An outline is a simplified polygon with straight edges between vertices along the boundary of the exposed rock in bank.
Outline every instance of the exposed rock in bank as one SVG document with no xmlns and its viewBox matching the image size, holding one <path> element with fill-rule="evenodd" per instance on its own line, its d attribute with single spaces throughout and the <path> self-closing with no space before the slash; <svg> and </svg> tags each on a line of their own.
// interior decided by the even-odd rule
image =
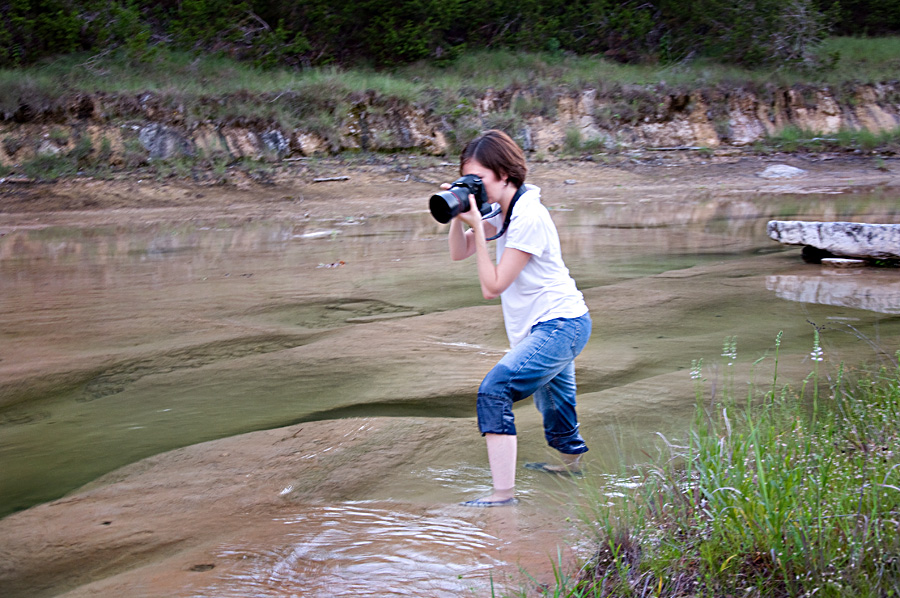
<svg viewBox="0 0 900 598">
<path fill-rule="evenodd" d="M 783 244 L 809 246 L 837 257 L 881 259 L 900 259 L 900 225 L 892 224 L 873 224 L 850 222 L 770 221 L 767 225 L 767 233 L 770 238 Z"/>
<path fill-rule="evenodd" d="M 156 123 L 152 123 L 140 129 L 138 138 L 142 145 L 149 153 L 151 159 L 162 159 L 180 155 L 194 155 L 193 142 L 177 131 Z"/>
<path fill-rule="evenodd" d="M 625 88 L 605 93 L 593 88 L 579 90 L 523 88 L 488 91 L 449 111 L 439 112 L 432 106 L 367 93 L 338 105 L 320 105 L 296 92 L 252 95 L 244 93 L 220 98 L 193 98 L 193 110 L 185 108 L 185 100 L 152 93 L 75 95 L 61 99 L 51 106 L 30 107 L 24 99 L 19 110 L 0 119 L 0 165 L 12 166 L 42 155 L 64 155 L 89 146 L 98 158 L 113 164 L 190 155 L 277 160 L 356 150 L 384 152 L 419 151 L 435 155 L 451 154 L 471 132 L 498 125 L 513 131 L 526 151 L 546 154 L 583 147 L 595 151 L 642 148 L 653 149 L 742 147 L 790 127 L 829 136 L 841 130 L 885 131 L 900 128 L 900 82 L 859 86 L 839 93 L 829 88 L 675 90 L 659 86 Z M 298 124 L 286 126 L 273 116 L 250 116 L 253 104 L 277 106 Z M 272 111 L 258 108 L 260 115 Z"/>
</svg>

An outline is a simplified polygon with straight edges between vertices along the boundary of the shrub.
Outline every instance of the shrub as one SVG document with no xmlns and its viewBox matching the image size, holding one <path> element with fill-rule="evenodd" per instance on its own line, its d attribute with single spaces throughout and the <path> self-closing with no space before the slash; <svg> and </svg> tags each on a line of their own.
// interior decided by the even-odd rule
<svg viewBox="0 0 900 598">
<path fill-rule="evenodd" d="M 622 62 L 672 61 L 708 54 L 741 64 L 768 64 L 807 60 L 833 20 L 854 34 L 875 24 L 872 14 L 861 20 L 863 3 L 885 17 L 878 30 L 900 28 L 900 10 L 890 6 L 888 0 L 839 0 L 836 11 L 820 5 L 826 0 L 649 0 L 499 0 L 309 0 L 302 2 L 247 0 L 238 3 L 225 0 L 118 0 L 18 0 L 0 5 L 0 66 L 29 64 L 49 56 L 82 50 L 97 52 L 123 47 L 138 61 L 145 60 L 158 46 L 224 54 L 265 67 L 277 65 L 303 67 L 333 63 L 390 66 L 426 59 L 442 64 L 457 58 L 463 50 L 505 48 L 563 56 L 567 53 L 606 56 Z"/>
</svg>

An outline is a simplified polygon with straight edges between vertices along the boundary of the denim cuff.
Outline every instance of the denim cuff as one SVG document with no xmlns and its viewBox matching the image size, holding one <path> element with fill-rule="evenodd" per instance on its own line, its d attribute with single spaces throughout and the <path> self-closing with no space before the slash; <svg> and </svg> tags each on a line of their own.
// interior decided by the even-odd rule
<svg viewBox="0 0 900 598">
<path fill-rule="evenodd" d="M 512 401 L 508 398 L 496 397 L 479 393 L 476 405 L 479 429 L 482 434 L 491 433 L 495 434 L 516 435 L 516 430 L 512 408 Z"/>
<path fill-rule="evenodd" d="M 569 434 L 552 434 L 545 431 L 545 437 L 549 446 L 562 453 L 572 455 L 585 453 L 589 450 L 584 440 L 579 433 L 579 426 L 576 426 Z"/>
</svg>

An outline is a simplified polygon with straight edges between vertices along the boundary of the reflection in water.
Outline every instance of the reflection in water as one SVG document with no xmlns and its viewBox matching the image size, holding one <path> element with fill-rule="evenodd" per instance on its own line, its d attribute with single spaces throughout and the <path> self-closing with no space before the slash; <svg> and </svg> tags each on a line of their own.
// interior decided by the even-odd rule
<svg viewBox="0 0 900 598">
<path fill-rule="evenodd" d="M 766 278 L 766 287 L 780 298 L 792 301 L 845 307 L 887 314 L 900 314 L 900 279 L 895 271 L 872 273 L 830 271 L 823 269 L 819 275 L 771 275 Z"/>
<path fill-rule="evenodd" d="M 196 598 L 207 597 L 227 598 L 300 596 L 328 598 L 337 595 L 368 597 L 420 596 L 456 598 L 472 588 L 473 580 L 487 578 L 491 570 L 503 563 L 497 549 L 503 542 L 465 519 L 433 513 L 419 516 L 390 510 L 363 503 L 347 503 L 332 507 L 326 507 L 278 520 L 284 527 L 284 546 L 264 545 L 260 546 L 236 544 L 220 547 L 217 556 L 217 567 L 234 570 L 210 586 L 193 594 Z"/>
</svg>

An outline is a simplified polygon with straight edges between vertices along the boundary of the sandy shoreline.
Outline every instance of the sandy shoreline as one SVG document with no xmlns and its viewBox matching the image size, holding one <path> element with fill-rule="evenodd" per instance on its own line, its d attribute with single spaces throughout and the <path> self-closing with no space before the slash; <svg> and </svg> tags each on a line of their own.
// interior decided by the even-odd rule
<svg viewBox="0 0 900 598">
<path fill-rule="evenodd" d="M 303 163 L 275 168 L 268 184 L 259 184 L 238 173 L 225 184 L 178 179 L 145 179 L 135 174 L 109 179 L 76 178 L 52 183 L 0 183 L 0 227 L 45 227 L 60 224 L 113 224 L 125 220 L 146 222 L 211 218 L 283 218 L 300 221 L 422 212 L 427 210 L 427 198 L 439 183 L 458 177 L 456 163 L 418 157 L 370 162 L 322 158 L 313 169 Z M 690 151 L 630 159 L 621 155 L 608 165 L 589 160 L 529 163 L 529 180 L 538 185 L 557 203 L 565 201 L 574 187 L 595 189 L 607 202 L 638 193 L 648 200 L 672 199 L 716 190 L 734 193 L 812 193 L 825 190 L 897 186 L 900 158 L 880 159 L 842 154 L 800 156 L 784 155 L 760 156 L 731 153 L 705 159 Z M 759 175 L 770 165 L 789 164 L 806 172 L 794 178 L 766 178 Z M 343 180 L 315 183 L 314 175 L 332 175 Z"/>
</svg>

